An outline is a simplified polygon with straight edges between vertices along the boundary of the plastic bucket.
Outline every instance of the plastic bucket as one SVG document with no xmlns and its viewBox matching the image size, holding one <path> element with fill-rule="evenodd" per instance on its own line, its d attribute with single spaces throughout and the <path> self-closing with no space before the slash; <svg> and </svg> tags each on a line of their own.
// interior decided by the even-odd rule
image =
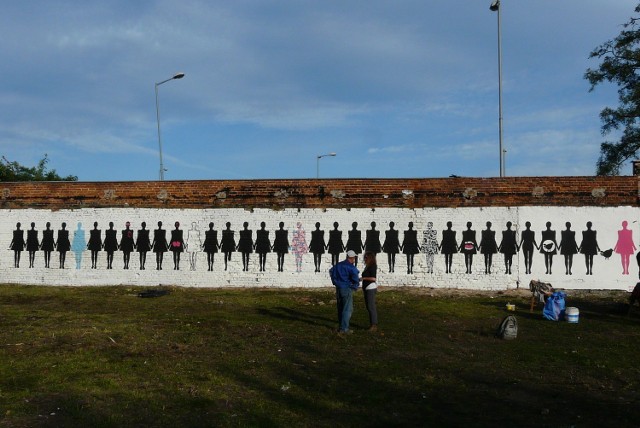
<svg viewBox="0 0 640 428">
<path fill-rule="evenodd" d="M 578 323 L 579 321 L 579 309 L 575 307 L 567 307 L 565 311 L 565 313 L 566 321 L 570 323 Z"/>
</svg>

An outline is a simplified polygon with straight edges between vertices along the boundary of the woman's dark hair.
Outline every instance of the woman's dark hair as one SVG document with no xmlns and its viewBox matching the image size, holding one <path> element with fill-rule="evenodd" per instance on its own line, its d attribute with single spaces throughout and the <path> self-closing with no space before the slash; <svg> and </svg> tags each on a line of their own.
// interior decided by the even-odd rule
<svg viewBox="0 0 640 428">
<path fill-rule="evenodd" d="M 377 266 L 376 255 L 374 252 L 370 251 L 366 251 L 364 254 L 365 264 L 365 266 Z"/>
</svg>

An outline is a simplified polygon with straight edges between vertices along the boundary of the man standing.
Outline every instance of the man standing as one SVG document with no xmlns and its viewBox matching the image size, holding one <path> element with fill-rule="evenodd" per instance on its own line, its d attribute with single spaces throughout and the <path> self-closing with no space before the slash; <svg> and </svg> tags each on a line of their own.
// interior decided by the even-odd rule
<svg viewBox="0 0 640 428">
<path fill-rule="evenodd" d="M 329 271 L 332 283 L 336 288 L 336 293 L 339 327 L 338 332 L 342 334 L 353 332 L 349 328 L 350 319 L 353 309 L 353 299 L 352 295 L 353 291 L 358 289 L 359 285 L 359 272 L 355 265 L 357 254 L 352 249 L 347 252 L 347 258 L 333 266 Z"/>
</svg>

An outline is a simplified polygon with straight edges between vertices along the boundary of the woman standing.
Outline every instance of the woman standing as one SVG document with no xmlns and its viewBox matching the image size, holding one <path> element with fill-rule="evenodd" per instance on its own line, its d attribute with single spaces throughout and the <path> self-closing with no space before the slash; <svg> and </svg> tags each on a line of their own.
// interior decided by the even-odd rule
<svg viewBox="0 0 640 428">
<path fill-rule="evenodd" d="M 325 252 L 326 246 L 324 238 L 324 231 L 320 229 L 320 222 L 316 222 L 315 225 L 316 229 L 311 232 L 311 240 L 309 246 L 309 250 L 314 256 L 315 273 L 320 272 L 320 268 L 322 256 Z"/>
<path fill-rule="evenodd" d="M 414 223 L 409 221 L 408 226 L 408 230 L 404 231 L 404 238 L 402 243 L 401 248 L 407 259 L 407 274 L 413 274 L 414 256 L 419 253 L 419 246 L 417 238 L 417 231 L 413 229 Z"/>
<path fill-rule="evenodd" d="M 209 224 L 209 230 L 205 231 L 205 240 L 203 244 L 203 249 L 207 255 L 208 267 L 208 271 L 213 271 L 214 257 L 216 252 L 218 252 L 219 246 L 217 235 L 217 231 L 213 229 L 215 223 L 211 222 Z"/>
<path fill-rule="evenodd" d="M 10 249 L 14 251 L 14 267 L 17 268 L 19 267 L 20 258 L 21 254 L 25 247 L 24 235 L 24 231 L 20 229 L 22 223 L 18 222 L 16 225 L 16 230 L 13 231 L 13 238 L 10 244 Z"/>
<path fill-rule="evenodd" d="M 180 258 L 181 253 L 185 250 L 185 244 L 183 238 L 183 231 L 179 229 L 180 223 L 175 221 L 175 229 L 171 231 L 171 241 L 170 250 L 173 252 L 174 270 L 179 270 Z"/>
<path fill-rule="evenodd" d="M 166 238 L 166 230 L 162 229 L 162 221 L 158 221 L 158 229 L 154 230 L 154 236 L 153 241 L 151 245 L 154 253 L 156 253 L 156 260 L 157 270 L 162 270 L 162 266 L 164 253 L 168 250 L 168 246 Z"/>
<path fill-rule="evenodd" d="M 191 222 L 191 229 L 189 229 L 187 234 L 186 251 L 189 253 L 190 271 L 196 271 L 197 255 L 203 246 L 201 239 L 199 230 L 196 222 Z"/>
<path fill-rule="evenodd" d="M 46 229 L 43 231 L 43 235 L 41 243 L 41 249 L 44 253 L 45 268 L 50 268 L 50 262 L 51 254 L 54 250 L 54 239 L 53 230 L 50 229 L 51 223 L 47 221 L 46 225 Z M 83 248 L 84 250 L 84 243 Z"/>
<path fill-rule="evenodd" d="M 304 229 L 302 229 L 302 223 L 297 221 L 296 228 L 293 234 L 292 243 L 292 249 L 295 256 L 296 272 L 302 272 L 302 267 L 303 255 L 308 252 Z"/>
<path fill-rule="evenodd" d="M 81 270 L 81 265 L 83 253 L 86 248 L 87 243 L 85 241 L 85 232 L 82 228 L 82 223 L 78 221 L 77 228 L 73 234 L 73 240 L 71 249 L 75 255 L 76 266 L 76 270 Z M 43 239 L 43 246 L 44 244 L 44 237 Z"/>
<path fill-rule="evenodd" d="M 573 256 L 578 253 L 578 247 L 575 238 L 575 231 L 570 230 L 571 226 L 571 222 L 566 222 L 566 230 L 561 231 L 561 239 L 559 247 L 560 253 L 564 256 L 566 275 L 572 275 L 572 270 Z"/>
<path fill-rule="evenodd" d="M 513 255 L 517 253 L 518 248 L 516 240 L 516 231 L 511 229 L 513 223 L 509 221 L 505 224 L 507 229 L 502 231 L 502 240 L 500 245 L 498 249 L 500 253 L 504 254 L 505 268 L 505 274 L 511 274 L 511 271 Z"/>
<path fill-rule="evenodd" d="M 222 231 L 221 246 L 221 250 L 224 254 L 225 268 L 225 272 L 228 267 L 228 262 L 231 261 L 231 254 L 235 251 L 236 247 L 235 238 L 234 236 L 235 232 L 231 228 L 231 223 L 227 221 L 226 228 Z"/>
<path fill-rule="evenodd" d="M 35 252 L 39 249 L 40 243 L 39 243 L 37 230 L 35 230 L 35 224 L 33 221 L 31 224 L 31 229 L 27 231 L 27 235 L 26 248 L 29 254 L 29 268 L 34 268 Z"/>
<path fill-rule="evenodd" d="M 140 266 L 140 270 L 145 270 L 146 256 L 147 252 L 151 251 L 151 245 L 149 235 L 149 230 L 146 229 L 146 222 L 141 222 L 141 229 L 137 230 L 137 234 L 135 246 L 139 254 Z"/>
<path fill-rule="evenodd" d="M 552 274 L 552 270 L 553 256 L 557 254 L 557 250 L 556 231 L 551 229 L 552 223 L 547 221 L 546 225 L 546 229 L 541 232 L 541 238 L 540 251 L 544 256 L 545 260 L 546 274 Z"/>
<path fill-rule="evenodd" d="M 90 236 L 89 240 L 87 244 L 87 249 L 91 251 L 91 269 L 96 269 L 97 267 L 98 252 L 102 250 L 103 244 L 102 246 L 101 232 L 98 228 L 98 222 L 94 222 L 94 229 L 90 230 Z"/>
<path fill-rule="evenodd" d="M 597 254 L 600 250 L 599 246 L 597 242 L 597 232 L 594 230 L 592 230 L 592 222 L 588 221 L 586 224 L 587 230 L 583 231 L 582 234 L 583 238 L 579 250 L 580 253 L 584 254 L 585 258 L 586 270 L 586 275 L 592 275 L 593 256 Z"/>
<path fill-rule="evenodd" d="M 426 229 L 423 232 L 423 241 L 421 249 L 425 255 L 426 267 L 427 273 L 433 274 L 433 268 L 435 257 L 439 250 L 439 245 L 437 241 L 437 231 L 433 227 L 433 223 L 428 221 Z"/>
<path fill-rule="evenodd" d="M 531 224 L 528 220 L 525 224 L 525 230 L 522 231 L 521 236 L 521 244 L 520 244 L 524 258 L 525 266 L 525 274 L 531 274 L 532 261 L 533 257 L 534 249 L 540 249 L 535 239 L 535 232 L 531 230 Z"/>
<path fill-rule="evenodd" d="M 239 233 L 240 237 L 238 242 L 237 251 L 241 252 L 242 256 L 243 267 L 243 271 L 249 271 L 249 267 L 250 255 L 253 251 L 253 245 L 252 230 L 248 229 L 249 222 L 243 222 L 243 229 Z"/>
<path fill-rule="evenodd" d="M 464 254 L 465 258 L 466 273 L 471 275 L 472 271 L 473 255 L 477 253 L 478 245 L 476 239 L 476 231 L 471 229 L 472 225 L 472 222 L 467 222 L 467 230 L 462 231 L 462 241 L 459 248 L 460 252 Z M 450 272 L 450 264 L 448 269 Z"/>
<path fill-rule="evenodd" d="M 105 231 L 104 249 L 107 253 L 107 269 L 112 269 L 113 260 L 114 252 L 118 250 L 117 232 L 114 228 L 114 223 L 109 221 L 109 229 Z"/>
<path fill-rule="evenodd" d="M 275 237 L 272 248 L 277 255 L 277 262 L 278 272 L 283 272 L 284 256 L 289 250 L 288 231 L 284 229 L 284 222 L 279 222 L 279 229 L 275 231 Z"/>
<path fill-rule="evenodd" d="M 65 269 L 66 254 L 71 248 L 71 244 L 69 238 L 69 232 L 66 228 L 66 222 L 61 223 L 61 229 L 58 230 L 57 236 L 56 247 L 59 254 L 59 265 L 60 269 Z"/>
<path fill-rule="evenodd" d="M 393 274 L 395 267 L 395 260 L 396 256 L 399 252 L 399 247 L 400 247 L 398 235 L 398 230 L 394 229 L 395 224 L 393 221 L 389 223 L 389 230 L 385 231 L 385 240 L 382 247 L 382 250 L 387 253 L 389 272 Z"/>
<path fill-rule="evenodd" d="M 338 222 L 333 222 L 334 229 L 329 231 L 328 251 L 332 257 L 332 266 L 338 263 L 340 254 L 344 251 L 344 244 L 342 238 L 342 231 L 338 230 L 339 224 Z"/>
<path fill-rule="evenodd" d="M 121 231 L 120 249 L 123 253 L 123 257 L 124 269 L 129 269 L 130 255 L 133 250 L 135 246 L 133 236 L 133 232 L 130 228 L 130 223 L 128 220 L 125 224 L 125 229 Z"/>
<path fill-rule="evenodd" d="M 376 254 L 371 251 L 366 251 L 364 255 L 364 261 L 365 267 L 362 273 L 362 277 L 363 291 L 366 308 L 368 312 L 370 324 L 369 331 L 376 331 L 377 329 L 378 320 L 376 304 L 377 285 L 376 280 L 377 271 Z"/>
<path fill-rule="evenodd" d="M 626 220 L 622 222 L 622 229 L 618 231 L 618 239 L 615 246 L 614 251 L 621 255 L 621 261 L 623 269 L 623 275 L 629 275 L 629 269 L 630 255 L 635 253 L 636 247 L 633 241 L 632 230 L 627 228 L 628 224 Z"/>
<path fill-rule="evenodd" d="M 497 253 L 497 243 L 495 239 L 495 231 L 491 230 L 492 223 L 489 220 L 486 224 L 486 229 L 481 232 L 480 252 L 484 255 L 485 270 L 485 274 L 491 274 L 492 258 L 493 254 Z"/>
<path fill-rule="evenodd" d="M 266 256 L 271 250 L 271 244 L 269 238 L 269 231 L 265 230 L 266 224 L 265 222 L 260 222 L 260 229 L 256 231 L 256 238 L 254 246 L 255 250 L 259 257 L 259 268 L 260 272 L 264 272 L 266 265 Z"/>
<path fill-rule="evenodd" d="M 445 255 L 445 263 L 446 273 L 452 273 L 452 268 L 453 254 L 458 253 L 458 246 L 456 236 L 456 231 L 452 230 L 453 223 L 450 221 L 446 222 L 447 229 L 442 231 L 442 240 L 440 246 L 441 253 Z"/>
</svg>

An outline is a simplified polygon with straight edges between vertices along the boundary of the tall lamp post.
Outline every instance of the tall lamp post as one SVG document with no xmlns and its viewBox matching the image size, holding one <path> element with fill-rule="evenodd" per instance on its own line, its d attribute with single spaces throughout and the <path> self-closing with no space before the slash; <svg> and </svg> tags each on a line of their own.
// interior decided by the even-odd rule
<svg viewBox="0 0 640 428">
<path fill-rule="evenodd" d="M 163 163 L 162 147 L 160 125 L 159 108 L 158 87 L 163 84 L 172 80 L 181 79 L 185 76 L 185 73 L 179 72 L 172 77 L 163 81 L 156 83 L 155 84 L 156 109 L 157 117 L 158 145 L 159 143 L 159 158 L 160 162 L 159 177 L 160 181 L 164 181 L 164 171 L 165 171 Z"/>
<path fill-rule="evenodd" d="M 324 157 L 335 157 L 336 155 L 335 151 L 330 153 L 317 156 L 317 178 L 319 178 L 319 169 L 320 159 Z"/>
<path fill-rule="evenodd" d="M 499 91 L 499 150 L 500 172 L 500 177 L 505 177 L 505 172 L 504 155 L 505 151 L 503 148 L 503 121 L 502 98 L 502 60 L 501 37 L 501 4 L 500 0 L 493 0 L 490 6 L 491 11 L 497 12 L 498 44 L 498 69 Z"/>
</svg>

